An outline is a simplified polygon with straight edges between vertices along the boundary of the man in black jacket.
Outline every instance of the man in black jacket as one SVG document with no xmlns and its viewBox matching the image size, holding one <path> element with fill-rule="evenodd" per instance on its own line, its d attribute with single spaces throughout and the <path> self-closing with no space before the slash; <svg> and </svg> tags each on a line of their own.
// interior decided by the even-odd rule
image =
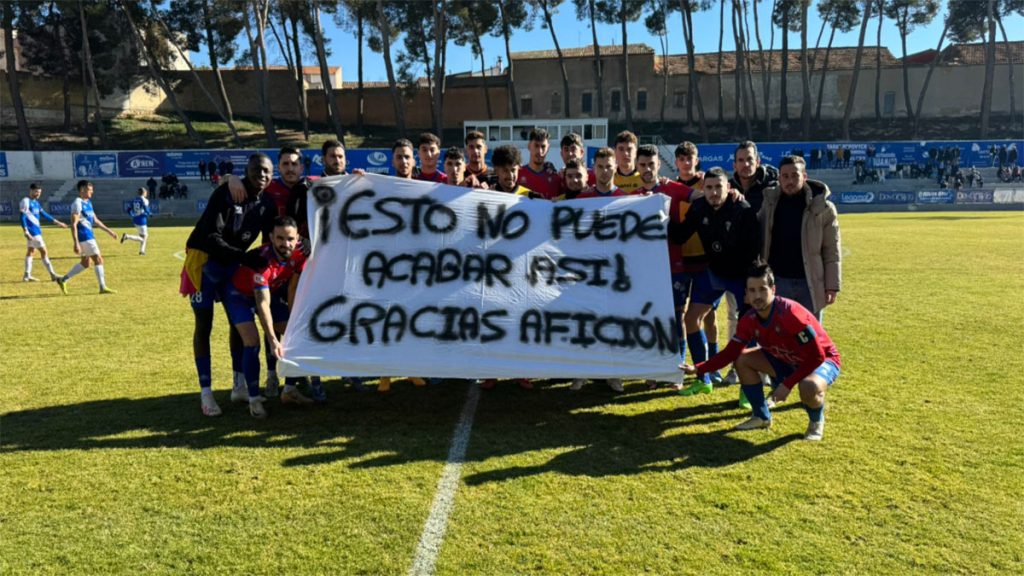
<svg viewBox="0 0 1024 576">
<path fill-rule="evenodd" d="M 709 346 L 701 326 L 705 316 L 714 309 L 723 294 L 731 293 L 744 312 L 746 308 L 744 301 L 746 272 L 758 256 L 760 248 L 760 231 L 756 211 L 744 200 L 736 201 L 730 194 L 730 184 L 724 171 L 716 166 L 704 174 L 704 196 L 693 201 L 684 221 L 669 223 L 669 237 L 672 242 L 682 244 L 697 232 L 708 259 L 708 268 L 695 276 L 691 297 L 691 304 L 684 317 L 688 343 L 694 362 L 702 362 L 707 358 Z M 711 392 L 713 388 L 709 375 L 705 374 L 703 378 L 681 392 L 685 395 Z M 717 343 L 710 343 L 711 352 L 717 352 Z"/>
<path fill-rule="evenodd" d="M 272 230 L 277 210 L 272 200 L 263 193 L 273 177 L 273 166 L 269 157 L 264 154 L 253 154 L 249 159 L 243 181 L 247 194 L 243 202 L 233 202 L 226 182 L 214 190 L 203 213 L 186 242 L 187 254 L 182 276 L 182 293 L 189 296 L 195 319 L 193 349 L 201 391 L 201 405 L 203 413 L 208 416 L 220 415 L 221 411 L 212 394 L 210 347 L 214 301 L 219 300 L 227 283 L 237 268 L 243 263 L 254 269 L 262 269 L 263 263 L 258 261 L 247 262 L 247 250 L 263 233 Z"/>
</svg>

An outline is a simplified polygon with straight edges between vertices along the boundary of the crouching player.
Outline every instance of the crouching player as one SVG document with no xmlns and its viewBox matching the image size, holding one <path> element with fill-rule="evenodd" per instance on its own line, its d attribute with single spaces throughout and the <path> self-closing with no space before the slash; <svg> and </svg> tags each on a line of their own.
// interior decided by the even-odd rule
<svg viewBox="0 0 1024 576">
<path fill-rule="evenodd" d="M 299 247 L 298 226 L 293 218 L 281 215 L 275 220 L 270 242 L 250 252 L 257 254 L 264 266 L 259 271 L 249 266 L 256 260 L 248 256 L 245 264 L 236 271 L 226 294 L 226 307 L 230 322 L 238 332 L 243 342 L 243 372 L 245 376 L 247 397 L 243 399 L 233 390 L 232 401 L 248 400 L 251 415 L 256 418 L 266 418 L 265 399 L 260 392 L 259 334 L 254 321 L 254 313 L 259 320 L 269 348 L 266 352 L 280 358 L 283 350 L 278 335 L 283 333 L 288 322 L 290 297 L 307 258 Z M 286 378 L 284 391 L 281 395 L 282 403 L 306 405 L 314 401 L 300 393 L 295 385 L 298 379 Z"/>
<path fill-rule="evenodd" d="M 740 319 L 735 335 L 724 350 L 710 359 L 695 366 L 685 364 L 680 367 L 685 373 L 701 375 L 734 362 L 744 393 L 752 406 L 752 418 L 736 426 L 736 430 L 749 430 L 770 427 L 772 418 L 765 397 L 760 375 L 764 373 L 782 382 L 771 395 L 774 402 L 782 402 L 796 385 L 810 421 L 805 434 L 805 440 L 821 440 L 823 436 L 825 392 L 840 374 L 840 356 L 837 349 L 814 315 L 795 301 L 776 296 L 774 276 L 767 264 L 753 267 L 746 280 L 746 298 L 751 307 Z M 744 350 L 746 343 L 756 339 L 758 346 Z"/>
</svg>

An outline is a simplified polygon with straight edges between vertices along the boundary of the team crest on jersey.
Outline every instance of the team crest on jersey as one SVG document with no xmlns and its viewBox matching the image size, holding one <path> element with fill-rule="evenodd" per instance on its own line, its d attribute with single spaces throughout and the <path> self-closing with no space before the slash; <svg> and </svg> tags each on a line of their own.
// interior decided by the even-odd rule
<svg viewBox="0 0 1024 576">
<path fill-rule="evenodd" d="M 709 221 L 709 219 L 705 216 L 702 221 L 702 225 L 707 226 L 710 224 Z"/>
<path fill-rule="evenodd" d="M 722 246 L 720 242 L 716 241 L 712 243 L 712 250 L 716 252 L 722 252 Z"/>
<path fill-rule="evenodd" d="M 267 284 L 267 282 L 263 274 L 259 273 L 253 275 L 253 280 L 256 285 L 262 285 Z"/>
<path fill-rule="evenodd" d="M 732 222 L 730 221 L 726 221 L 725 224 L 725 228 L 727 232 L 730 231 Z"/>
</svg>

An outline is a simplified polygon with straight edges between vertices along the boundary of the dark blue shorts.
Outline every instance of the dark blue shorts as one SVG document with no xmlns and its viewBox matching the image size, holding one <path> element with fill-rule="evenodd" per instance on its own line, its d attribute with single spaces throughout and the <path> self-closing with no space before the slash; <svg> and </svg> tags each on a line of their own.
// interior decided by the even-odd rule
<svg viewBox="0 0 1024 576">
<path fill-rule="evenodd" d="M 201 285 L 200 290 L 189 296 L 190 304 L 194 310 L 211 310 L 215 302 L 224 300 L 231 279 L 240 264 L 236 263 L 224 265 L 209 259 L 203 267 Z"/>
<path fill-rule="evenodd" d="M 256 318 L 255 313 L 255 299 L 244 295 L 237 291 L 232 285 L 228 287 L 224 303 L 227 315 L 231 324 L 236 325 L 248 322 L 254 322 Z M 290 310 L 287 303 L 287 289 L 279 289 L 271 294 L 271 300 L 270 305 L 272 320 L 275 324 L 281 322 L 287 322 L 290 316 Z"/>
<path fill-rule="evenodd" d="M 790 376 L 795 371 L 796 366 L 783 361 L 769 353 L 762 350 L 775 372 L 775 382 L 781 382 Z M 839 367 L 830 360 L 826 360 L 812 372 L 820 377 L 830 386 L 835 382 L 840 373 Z"/>
</svg>

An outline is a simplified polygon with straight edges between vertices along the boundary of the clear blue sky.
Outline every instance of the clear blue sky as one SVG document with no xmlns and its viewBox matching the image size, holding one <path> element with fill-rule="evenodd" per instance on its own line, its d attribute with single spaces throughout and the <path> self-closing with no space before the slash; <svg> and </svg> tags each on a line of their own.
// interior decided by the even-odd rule
<svg viewBox="0 0 1024 576">
<path fill-rule="evenodd" d="M 357 72 L 356 40 L 354 34 L 344 30 L 326 14 L 323 22 L 332 53 L 329 58 L 329 65 L 342 65 L 344 82 L 355 82 Z M 577 20 L 572 2 L 566 0 L 555 16 L 555 26 L 561 46 L 565 48 L 589 45 L 591 41 L 589 22 Z M 719 14 L 717 1 L 710 11 L 697 13 L 694 18 L 696 52 L 718 52 Z M 549 31 L 539 26 L 542 21 L 538 16 L 531 31 L 516 30 L 511 40 L 511 51 L 554 49 Z M 935 48 L 942 29 L 942 13 L 929 26 L 913 30 L 908 38 L 907 54 Z M 449 73 L 480 69 L 480 61 L 474 60 L 470 48 L 449 43 L 447 60 Z M 364 73 L 366 81 L 386 81 L 382 55 L 364 48 Z M 680 15 L 675 13 L 669 16 L 668 28 L 669 54 L 685 54 Z M 628 26 L 629 43 L 645 43 L 660 53 L 659 37 L 649 34 L 641 20 Z M 897 58 L 901 57 L 900 37 L 894 22 L 887 19 L 883 25 L 882 42 Z M 622 45 L 621 26 L 598 23 L 598 38 L 602 45 Z M 503 39 L 487 36 L 483 45 L 490 66 L 500 54 L 506 66 Z M 768 48 L 771 1 L 761 0 L 758 5 L 763 45 Z M 1014 16 L 1003 21 L 1010 40 L 1024 40 L 1024 17 Z M 821 26 L 815 2 L 810 11 L 809 44 L 813 47 Z M 837 33 L 834 46 L 857 46 L 859 28 L 847 33 Z M 271 35 L 267 46 L 272 64 L 285 64 Z M 732 32 L 727 8 L 724 50 L 733 50 Z M 869 28 L 865 44 L 875 46 L 877 20 L 873 20 Z M 193 62 L 202 65 L 209 64 L 206 53 L 193 53 Z M 311 46 L 304 59 L 305 65 L 316 65 L 314 53 Z M 790 48 L 799 48 L 799 34 L 790 34 Z M 825 47 L 830 30 L 826 28 L 821 45 Z M 775 48 L 780 48 L 781 40 L 776 29 Z M 401 46 L 393 44 L 393 57 Z M 245 44 L 244 33 L 239 39 L 239 45 Z M 753 13 L 748 19 L 753 29 Z M 751 46 L 757 46 L 752 37 Z M 997 29 L 997 39 L 1002 40 Z"/>
</svg>

